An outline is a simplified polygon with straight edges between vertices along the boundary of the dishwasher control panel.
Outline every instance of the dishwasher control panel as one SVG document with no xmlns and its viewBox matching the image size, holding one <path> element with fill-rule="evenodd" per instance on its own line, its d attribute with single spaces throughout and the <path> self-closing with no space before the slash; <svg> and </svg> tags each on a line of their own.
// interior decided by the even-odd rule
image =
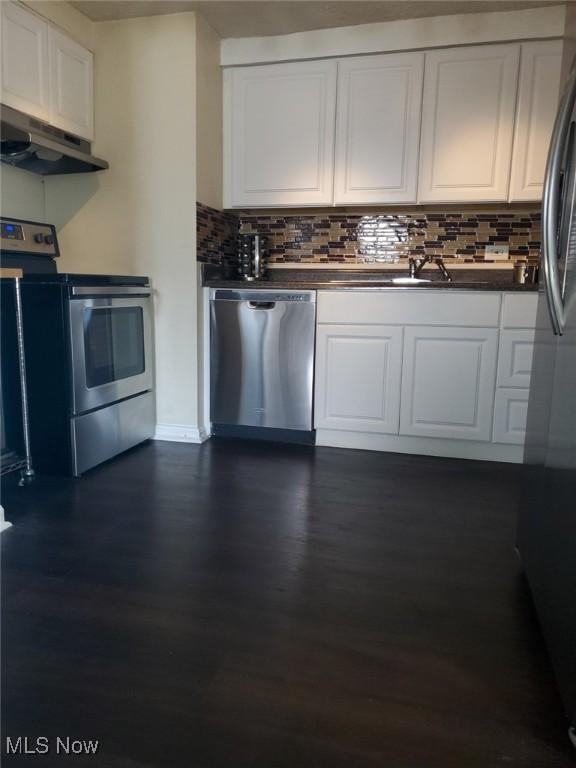
<svg viewBox="0 0 576 768">
<path fill-rule="evenodd" d="M 212 289 L 210 296 L 211 300 L 243 301 L 262 302 L 283 302 L 316 303 L 316 293 L 314 290 L 297 292 L 288 290 L 280 290 L 276 291 L 268 289 L 219 289 Z"/>
</svg>

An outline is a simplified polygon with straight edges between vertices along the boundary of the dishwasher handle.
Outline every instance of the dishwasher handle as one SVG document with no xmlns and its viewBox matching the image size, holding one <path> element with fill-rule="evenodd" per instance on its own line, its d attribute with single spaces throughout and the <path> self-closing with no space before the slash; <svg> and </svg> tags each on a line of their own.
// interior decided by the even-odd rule
<svg viewBox="0 0 576 768">
<path fill-rule="evenodd" d="M 277 302 L 271 301 L 261 301 L 249 300 L 247 303 L 250 309 L 257 310 L 271 310 L 275 308 Z"/>
</svg>

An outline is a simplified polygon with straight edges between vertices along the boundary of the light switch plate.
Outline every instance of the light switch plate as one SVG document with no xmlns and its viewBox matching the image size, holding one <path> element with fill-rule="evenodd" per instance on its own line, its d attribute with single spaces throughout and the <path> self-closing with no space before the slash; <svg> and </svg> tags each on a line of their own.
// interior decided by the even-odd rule
<svg viewBox="0 0 576 768">
<path fill-rule="evenodd" d="M 494 244 L 490 244 L 485 246 L 485 255 L 487 259 L 496 260 L 507 260 L 509 257 L 509 244 L 496 243 Z"/>
</svg>

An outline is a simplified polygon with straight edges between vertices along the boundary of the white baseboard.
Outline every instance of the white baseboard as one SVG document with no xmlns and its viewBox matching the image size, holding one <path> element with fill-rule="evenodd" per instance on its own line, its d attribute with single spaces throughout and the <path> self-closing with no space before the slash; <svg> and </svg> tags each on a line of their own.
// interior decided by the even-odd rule
<svg viewBox="0 0 576 768">
<path fill-rule="evenodd" d="M 157 424 L 155 433 L 153 439 L 162 441 L 177 442 L 200 444 L 209 439 L 210 435 L 203 429 L 191 425 L 173 424 Z"/>
<path fill-rule="evenodd" d="M 316 445 L 368 450 L 454 458 L 519 463 L 523 463 L 523 446 L 464 440 L 365 433 L 352 431 L 317 429 L 316 434 Z"/>
</svg>

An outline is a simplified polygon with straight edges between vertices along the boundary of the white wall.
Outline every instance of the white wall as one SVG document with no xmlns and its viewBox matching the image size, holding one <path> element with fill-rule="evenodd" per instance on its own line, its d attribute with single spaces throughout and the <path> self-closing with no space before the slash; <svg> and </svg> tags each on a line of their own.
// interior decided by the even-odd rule
<svg viewBox="0 0 576 768">
<path fill-rule="evenodd" d="M 196 108 L 197 201 L 221 210 L 223 203 L 223 79 L 220 64 L 220 38 L 201 16 L 196 17 L 196 73 L 197 77 Z M 208 325 L 206 309 L 204 305 L 205 296 L 198 278 L 198 311 L 197 315 L 199 376 L 198 383 L 199 428 L 205 434 L 209 429 L 209 409 L 206 402 L 208 391 L 207 382 L 202 374 L 207 363 L 208 347 Z"/>
<path fill-rule="evenodd" d="M 20 169 L 1 164 L 0 169 L 0 214 L 6 216 L 33 221 L 45 221 L 45 192 L 42 177 Z"/>
<path fill-rule="evenodd" d="M 196 21 L 194 13 L 150 17 L 94 24 L 65 3 L 31 0 L 26 4 L 55 23 L 95 53 L 95 132 L 94 153 L 108 160 L 111 169 L 100 173 L 43 178 L 17 169 L 2 167 L 2 212 L 8 215 L 53 222 L 57 226 L 61 248 L 60 271 L 150 275 L 154 287 L 158 421 L 166 435 L 179 433 L 193 439 L 198 435 L 199 396 L 198 377 L 198 311 L 196 257 L 196 66 L 203 68 L 201 103 L 206 110 L 202 123 L 202 182 L 208 204 L 217 206 L 221 197 L 219 122 L 219 40 L 206 24 L 200 37 L 203 52 L 196 58 Z M 211 134 L 216 157 L 207 157 Z"/>
<path fill-rule="evenodd" d="M 565 5 L 515 11 L 451 15 L 377 23 L 341 28 L 324 29 L 286 35 L 255 38 L 230 38 L 222 41 L 221 64 L 226 66 L 384 52 L 525 39 L 559 37 L 564 35 Z"/>
<path fill-rule="evenodd" d="M 59 224 L 63 255 L 60 269 L 149 275 L 154 286 L 158 422 L 163 425 L 180 425 L 193 436 L 198 423 L 197 352 L 197 282 L 195 256 L 196 236 L 196 169 L 195 14 L 177 14 L 96 24 L 95 57 L 96 139 L 92 150 L 109 161 L 110 169 L 101 173 L 47 179 L 47 218 Z"/>
</svg>

